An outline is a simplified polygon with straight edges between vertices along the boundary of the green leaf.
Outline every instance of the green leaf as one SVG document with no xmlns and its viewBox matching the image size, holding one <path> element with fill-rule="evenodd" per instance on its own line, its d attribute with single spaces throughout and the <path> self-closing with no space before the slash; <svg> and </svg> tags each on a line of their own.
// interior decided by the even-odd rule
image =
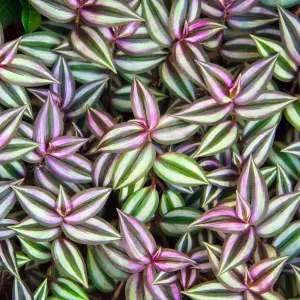
<svg viewBox="0 0 300 300">
<path fill-rule="evenodd" d="M 288 8 L 289 7 L 294 6 L 298 4 L 300 4 L 300 1 L 298 0 L 275 0 L 277 1 L 269 0 L 261 0 L 260 2 L 265 5 L 271 7 L 275 8 L 276 7 L 276 3 L 278 3 L 280 6 Z"/>
<path fill-rule="evenodd" d="M 72 279 L 78 282 L 86 287 L 88 287 L 86 268 L 83 258 L 78 248 L 71 242 L 65 239 L 60 238 L 54 241 L 52 245 L 52 255 L 56 265 L 60 268 L 65 271 L 68 276 Z"/>
<path fill-rule="evenodd" d="M 12 274 L 17 278 L 20 279 L 20 275 L 19 275 L 16 257 L 15 247 L 13 243 L 8 239 L 7 240 L 1 241 L 0 244 L 0 258 L 2 263 L 8 271 Z"/>
<path fill-rule="evenodd" d="M 51 246 L 49 242 L 35 242 L 21 236 L 17 236 L 20 242 L 25 253 L 33 260 L 37 262 L 44 263 L 50 261 L 52 256 L 51 255 Z"/>
<path fill-rule="evenodd" d="M 94 247 L 90 246 L 89 248 L 88 246 L 87 259 L 87 264 L 88 274 L 92 281 L 95 286 L 101 291 L 107 293 L 112 292 L 114 289 L 116 284 L 116 280 L 115 280 L 108 275 L 102 267 L 101 264 L 97 258 L 96 251 L 96 247 Z"/>
<path fill-rule="evenodd" d="M 198 149 L 194 155 L 194 158 L 205 156 L 209 156 L 217 154 L 223 152 L 231 147 L 236 140 L 238 131 L 237 124 L 231 121 L 225 121 L 220 123 L 209 130 L 207 134 L 203 138 Z"/>
<path fill-rule="evenodd" d="M 160 215 L 162 216 L 169 212 L 170 211 L 176 208 L 183 207 L 185 206 L 185 202 L 181 195 L 177 192 L 174 191 L 170 189 L 167 189 L 169 190 L 163 192 L 161 196 L 159 211 Z"/>
<path fill-rule="evenodd" d="M 27 55 L 32 56 L 40 60 L 47 66 L 52 66 L 58 58 L 58 54 L 52 51 L 61 44 L 62 40 L 58 34 L 44 31 L 38 31 L 40 32 L 35 32 L 23 36 L 18 49 L 23 53 Z"/>
<path fill-rule="evenodd" d="M 282 256 L 290 256 L 290 260 L 291 260 L 298 255 L 299 255 L 300 251 L 300 220 L 292 222 L 284 231 L 283 231 L 273 239 L 272 245 L 279 251 L 281 257 Z"/>
<path fill-rule="evenodd" d="M 38 287 L 35 291 L 33 296 L 34 298 L 34 300 L 45 300 L 47 299 L 48 291 L 48 281 L 46 278 Z"/>
<path fill-rule="evenodd" d="M 300 131 L 300 100 L 298 100 L 292 103 L 287 106 L 284 112 L 284 114 L 286 118 L 292 125 L 296 129 L 299 131 Z"/>
<path fill-rule="evenodd" d="M 179 237 L 183 234 L 187 232 L 194 232 L 199 230 L 199 228 L 193 227 L 187 227 L 195 220 L 200 217 L 201 213 L 198 209 L 193 208 L 189 207 L 179 207 L 181 208 L 176 208 L 170 211 L 166 214 L 163 217 L 160 223 L 160 227 L 166 235 L 170 236 Z"/>
<path fill-rule="evenodd" d="M 255 42 L 258 50 L 262 58 L 263 57 L 269 57 L 275 54 L 279 53 L 279 57 L 277 59 L 274 71 L 274 77 L 281 81 L 288 82 L 292 81 L 295 78 L 297 70 L 297 66 L 290 57 L 288 53 L 284 50 L 283 44 L 277 41 L 252 35 L 251 36 Z"/>
<path fill-rule="evenodd" d="M 127 186 L 137 181 L 146 175 L 152 167 L 155 159 L 156 154 L 154 146 L 150 143 L 146 143 L 145 145 L 133 150 L 123 153 L 119 159 L 115 168 L 113 180 L 113 189 L 119 189 Z"/>
<path fill-rule="evenodd" d="M 62 278 L 58 278 L 55 282 L 51 284 L 51 289 L 52 293 L 60 299 L 65 300 L 75 299 L 78 300 L 86 300 L 90 299 L 88 297 L 82 288 L 76 283 L 69 279 L 60 277 Z"/>
<path fill-rule="evenodd" d="M 142 222 L 146 223 L 154 214 L 157 209 L 159 200 L 159 196 L 155 186 L 149 186 L 151 187 L 146 187 L 130 195 L 130 196 L 122 206 L 122 211 L 133 216 Z"/>
<path fill-rule="evenodd" d="M 32 33 L 33 32 L 39 28 L 41 23 L 41 17 L 40 13 L 25 0 L 23 2 L 22 21 L 24 29 L 26 34 L 28 33 Z"/>
<path fill-rule="evenodd" d="M 33 300 L 33 297 L 31 292 L 27 285 L 20 280 L 19 280 L 15 277 L 13 285 L 13 292 L 12 299 L 17 300 Z"/>
<path fill-rule="evenodd" d="M 169 183 L 185 187 L 191 187 L 201 185 L 209 183 L 208 182 L 202 169 L 197 162 L 188 156 L 187 155 L 174 152 L 170 152 L 158 156 L 155 161 L 153 167 L 155 172 L 160 178 Z"/>
<path fill-rule="evenodd" d="M 17 22 L 20 20 L 21 12 L 22 8 L 18 0 L 1 0 L 0 5 L 0 15 L 1 25 L 5 28 L 9 25 L 13 23 Z M 0 44 L 1 46 L 1 42 Z"/>
</svg>

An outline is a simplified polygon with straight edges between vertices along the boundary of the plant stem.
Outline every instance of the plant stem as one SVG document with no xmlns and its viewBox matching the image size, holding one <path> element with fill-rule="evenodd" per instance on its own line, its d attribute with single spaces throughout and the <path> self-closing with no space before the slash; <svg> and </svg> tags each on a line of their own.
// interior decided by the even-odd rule
<svg viewBox="0 0 300 300">
<path fill-rule="evenodd" d="M 121 292 L 125 283 L 125 281 L 121 281 L 118 285 L 112 297 L 112 300 L 116 300 L 118 299 Z"/>
</svg>

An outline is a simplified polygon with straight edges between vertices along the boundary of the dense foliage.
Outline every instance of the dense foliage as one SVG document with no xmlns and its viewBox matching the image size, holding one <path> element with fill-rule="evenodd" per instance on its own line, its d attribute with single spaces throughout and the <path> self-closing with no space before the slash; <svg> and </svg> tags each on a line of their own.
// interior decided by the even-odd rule
<svg viewBox="0 0 300 300">
<path fill-rule="evenodd" d="M 291 0 L 274 2 L 265 0 L 30 0 L 23 2 L 22 18 L 25 35 L 5 43 L 2 25 L 0 34 L 0 298 L 30 300 L 122 299 L 133 300 L 170 299 L 261 300 L 300 299 L 300 85 L 300 38 L 299 1 Z"/>
</svg>

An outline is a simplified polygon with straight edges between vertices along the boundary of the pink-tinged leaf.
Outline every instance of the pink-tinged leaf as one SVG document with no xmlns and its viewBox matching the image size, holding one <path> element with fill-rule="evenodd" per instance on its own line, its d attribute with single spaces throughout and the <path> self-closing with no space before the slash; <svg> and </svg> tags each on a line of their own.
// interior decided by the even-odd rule
<svg viewBox="0 0 300 300">
<path fill-rule="evenodd" d="M 57 81 L 45 66 L 41 64 L 38 60 L 26 55 L 17 54 L 7 66 L 0 66 L 0 78 L 6 82 L 15 85 L 28 87 L 32 87 L 39 86 L 47 84 L 57 83 Z"/>
<path fill-rule="evenodd" d="M 94 163 L 92 171 L 93 182 L 95 186 L 102 187 L 107 187 L 112 185 L 112 181 L 114 173 L 115 167 L 121 155 L 121 153 L 103 153 L 98 156 L 98 157 Z"/>
<path fill-rule="evenodd" d="M 144 273 L 143 271 L 144 289 L 145 293 L 144 295 L 145 299 L 154 299 L 167 300 L 171 299 L 178 300 L 181 298 L 178 298 L 179 293 L 177 294 L 175 290 L 176 296 L 170 295 L 170 292 L 167 287 L 158 285 L 153 285 L 153 283 L 157 275 L 157 273 L 154 267 L 150 264 L 148 264 L 145 268 Z M 173 285 L 170 285 L 171 289 Z"/>
<path fill-rule="evenodd" d="M 102 209 L 106 202 L 111 192 L 111 188 L 103 188 L 93 188 L 85 190 L 77 194 L 70 199 L 71 205 L 71 211 L 64 219 L 67 223 L 72 224 L 78 224 L 85 221 L 90 218 L 94 216 Z"/>
<path fill-rule="evenodd" d="M 27 106 L 21 106 L 23 107 L 16 108 L 12 108 L 4 111 L 0 113 L 0 150 L 4 149 L 14 137 L 21 123 L 23 115 L 25 112 L 27 108 Z"/>
<path fill-rule="evenodd" d="M 50 92 L 48 89 L 36 88 L 29 88 L 26 90 L 30 91 L 35 98 L 39 100 L 44 104 L 45 104 L 49 96 L 49 92 Z M 61 97 L 57 94 L 53 92 L 51 92 L 52 96 L 53 101 L 60 107 L 62 101 Z"/>
<path fill-rule="evenodd" d="M 193 0 L 180 0 L 174 2 L 171 8 L 171 10 L 169 18 L 169 23 L 170 31 L 173 37 L 177 39 L 180 39 L 184 34 L 184 32 L 185 22 L 189 23 L 200 17 L 201 4 L 197 1 Z"/>
<path fill-rule="evenodd" d="M 217 101 L 210 97 L 205 97 L 189 105 L 187 105 L 180 111 L 174 115 L 175 117 L 185 121 L 189 123 L 203 125 L 209 125 L 207 126 L 213 125 L 223 120 L 232 112 L 234 105 L 233 103 L 223 104 L 225 105 L 220 105 Z"/>
<path fill-rule="evenodd" d="M 250 203 L 252 212 L 250 219 L 249 218 L 249 223 L 255 225 L 259 224 L 265 216 L 268 208 L 268 191 L 263 177 L 260 171 L 257 167 L 252 157 L 250 157 L 243 168 L 240 179 L 239 180 L 237 189 L 241 197 Z"/>
<path fill-rule="evenodd" d="M 50 87 L 51 91 L 59 95 L 62 100 L 61 107 L 63 109 L 69 105 L 72 101 L 74 96 L 75 88 L 75 84 L 73 76 L 70 68 L 63 56 L 60 56 L 58 60 L 56 62 L 53 68 L 52 72 L 54 76 L 59 82 L 59 84 L 52 84 Z"/>
<path fill-rule="evenodd" d="M 165 145 L 178 144 L 176 143 L 182 142 L 188 139 L 196 133 L 199 129 L 199 124 L 189 124 L 182 120 L 169 114 L 165 114 L 167 115 L 162 116 L 158 124 L 151 134 L 151 138 L 160 144 Z"/>
<path fill-rule="evenodd" d="M 154 266 L 161 271 L 168 272 L 174 272 L 184 268 L 190 265 L 195 265 L 196 263 L 195 261 L 190 258 L 186 255 L 178 251 L 171 249 L 163 248 L 159 248 L 155 254 L 152 259 L 152 265 Z"/>
<path fill-rule="evenodd" d="M 210 183 L 211 184 L 222 189 L 225 188 L 231 187 L 235 187 L 237 184 L 239 174 L 238 173 L 236 169 L 232 167 L 222 167 L 217 169 L 216 169 L 207 174 L 207 178 Z"/>
<path fill-rule="evenodd" d="M 264 237 L 273 237 L 277 235 L 285 229 L 294 216 L 299 206 L 300 202 L 300 191 L 281 195 L 270 200 L 268 208 L 266 215 L 261 224 L 257 227 L 256 231 L 259 236 Z"/>
<path fill-rule="evenodd" d="M 201 43 L 206 41 L 213 36 L 226 28 L 224 25 L 214 22 L 208 19 L 198 19 L 188 25 L 188 33 L 184 40 L 191 43 Z"/>
<path fill-rule="evenodd" d="M 49 145 L 47 149 L 47 154 L 48 154 L 57 158 L 65 158 L 76 153 L 80 147 L 81 148 L 88 140 L 88 139 L 81 138 L 70 136 L 61 136 L 55 138 L 49 142 Z"/>
<path fill-rule="evenodd" d="M 63 118 L 60 110 L 58 106 L 54 102 L 51 94 L 49 92 L 48 98 L 46 102 L 39 112 L 35 122 L 34 129 L 34 137 L 33 137 L 35 141 L 41 144 L 37 149 L 40 154 L 45 155 L 47 152 L 48 143 L 57 137 L 62 136 L 64 128 Z"/>
<path fill-rule="evenodd" d="M 144 144 L 147 139 L 148 134 L 144 127 L 138 123 L 132 123 L 124 123 L 114 126 L 104 135 L 100 141 L 99 146 L 99 151 L 111 153 L 115 153 L 128 151 L 139 147 Z"/>
<path fill-rule="evenodd" d="M 178 66 L 181 72 L 189 79 L 199 86 L 205 87 L 204 80 L 198 69 L 199 69 L 198 65 L 196 61 L 201 61 L 208 62 L 209 60 L 208 56 L 201 45 L 191 43 L 184 41 L 179 41 L 172 47 L 172 53 L 174 60 Z"/>
<path fill-rule="evenodd" d="M 49 227 L 55 227 L 61 224 L 63 219 L 56 211 L 56 199 L 52 194 L 45 190 L 37 187 L 31 186 L 22 186 L 18 187 L 14 186 L 12 187 L 16 194 L 20 203 L 27 214 L 42 225 Z"/>
<path fill-rule="evenodd" d="M 249 11 L 260 1 L 258 0 L 236 0 L 238 1 L 233 1 L 233 4 L 229 7 L 227 11 L 229 15 L 240 15 Z"/>
<path fill-rule="evenodd" d="M 263 58 L 253 63 L 244 70 L 241 74 L 241 90 L 234 98 L 234 103 L 241 105 L 245 105 L 251 102 L 259 97 L 261 93 L 265 90 L 272 77 L 276 62 L 279 54 L 267 58 Z"/>
<path fill-rule="evenodd" d="M 60 188 L 58 196 L 56 202 L 56 212 L 63 217 L 67 215 L 71 212 L 72 208 L 69 195 L 66 192 L 62 186 L 60 184 Z"/>
<path fill-rule="evenodd" d="M 73 154 L 63 159 L 59 159 L 49 155 L 45 156 L 45 162 L 47 166 L 54 176 L 55 175 L 59 180 L 75 183 L 87 183 L 92 181 L 91 175 L 92 169 L 92 163 L 88 159 L 81 155 L 77 154 Z"/>
<path fill-rule="evenodd" d="M 143 271 L 145 267 L 145 265 L 132 259 L 125 253 L 124 253 L 122 248 L 118 247 L 113 244 L 109 244 L 107 245 L 101 245 L 101 249 L 103 250 L 106 257 L 116 268 L 128 273 L 138 273 Z"/>
<path fill-rule="evenodd" d="M 16 55 L 18 50 L 19 44 L 21 40 L 21 38 L 16 39 L 1 46 L 0 47 L 0 66 L 4 66 L 9 64 Z"/>
<path fill-rule="evenodd" d="M 87 220 L 79 224 L 75 225 L 70 224 L 66 222 L 62 223 L 61 227 L 66 236 L 70 239 L 77 243 L 81 244 L 94 245 L 98 245 L 112 242 L 121 239 L 119 234 L 112 225 L 103 219 L 99 217 L 92 217 Z"/>
<path fill-rule="evenodd" d="M 219 274 L 222 274 L 246 261 L 250 258 L 254 251 L 256 247 L 256 236 L 255 231 L 251 226 L 248 231 L 243 234 L 232 234 L 228 235 L 224 243 L 222 250 L 221 262 L 220 265 Z"/>
<path fill-rule="evenodd" d="M 242 197 L 239 193 L 240 192 L 236 191 L 236 214 L 238 218 L 247 223 L 249 220 L 251 216 L 252 210 L 249 202 Z"/>
<path fill-rule="evenodd" d="M 266 259 L 252 266 L 249 270 L 249 275 L 253 278 L 254 282 L 253 281 L 252 285 L 248 288 L 255 293 L 261 294 L 269 290 L 273 287 L 277 280 L 284 266 L 284 265 L 288 258 L 287 255 L 283 257 L 279 257 Z"/>
<path fill-rule="evenodd" d="M 233 208 L 220 208 L 215 208 L 208 211 L 201 215 L 196 221 L 192 222 L 189 226 L 192 227 L 196 226 L 210 230 L 227 233 L 233 233 L 240 234 L 245 232 L 249 228 L 249 224 L 244 222 L 238 218 Z"/>
<path fill-rule="evenodd" d="M 128 215 L 118 210 L 122 240 L 125 246 L 125 248 L 129 256 L 130 257 L 144 264 L 148 264 L 151 260 L 157 249 L 156 243 L 153 237 L 149 231 L 144 224 L 143 224 L 135 218 Z"/>
<path fill-rule="evenodd" d="M 143 299 L 145 295 L 143 284 L 143 274 L 141 273 L 135 273 L 137 274 L 132 274 L 126 282 L 125 290 L 125 294 L 126 300 L 133 299 Z"/>
<path fill-rule="evenodd" d="M 206 87 L 210 94 L 218 103 L 223 104 L 230 103 L 232 100 L 229 95 L 229 89 L 233 83 L 233 79 L 231 74 L 227 70 L 220 66 L 215 64 L 197 61 L 198 64 L 206 85 Z"/>
<path fill-rule="evenodd" d="M 134 76 L 133 84 L 131 92 L 131 104 L 134 115 L 136 119 L 142 119 L 146 120 L 147 124 L 149 130 L 152 130 L 158 125 L 160 117 L 159 107 L 158 106 L 157 101 L 154 97 L 153 93 L 140 81 Z"/>
<path fill-rule="evenodd" d="M 97 138 L 101 139 L 104 134 L 113 126 L 117 124 L 116 123 L 111 115 L 103 111 L 100 111 L 95 109 L 91 107 L 88 107 L 87 112 L 87 120 L 89 128 L 92 132 L 92 133 L 96 135 Z"/>
<path fill-rule="evenodd" d="M 98 0 L 90 5 L 83 6 L 80 10 L 80 16 L 84 22 L 94 27 L 110 27 L 123 25 L 132 22 L 138 21 L 142 21 L 143 19 L 128 5 L 126 1 L 122 0 Z"/>
<path fill-rule="evenodd" d="M 57 23 L 68 23 L 72 21 L 76 16 L 76 12 L 69 8 L 63 4 L 62 5 L 62 1 L 56 0 L 29 0 L 30 4 L 38 11 L 43 15 Z"/>
<path fill-rule="evenodd" d="M 48 167 L 44 165 L 40 165 L 34 168 L 34 175 L 36 182 L 37 186 L 39 186 L 43 188 L 56 195 L 59 195 L 60 185 L 62 185 L 67 192 L 67 193 L 72 194 L 79 192 L 81 189 L 85 189 L 87 187 L 84 185 L 77 185 L 73 183 L 67 182 L 63 182 L 55 177 L 52 173 L 48 168 Z"/>
</svg>

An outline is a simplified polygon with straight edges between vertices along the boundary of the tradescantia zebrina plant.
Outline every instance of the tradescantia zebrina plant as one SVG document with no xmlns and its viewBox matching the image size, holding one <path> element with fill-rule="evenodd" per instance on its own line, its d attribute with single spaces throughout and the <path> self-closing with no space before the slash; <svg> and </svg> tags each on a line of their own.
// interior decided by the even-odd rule
<svg viewBox="0 0 300 300">
<path fill-rule="evenodd" d="M 300 40 L 299 1 L 211 0 L 28 0 L 29 5 L 43 15 L 40 27 L 33 33 L 11 37 L 8 27 L 0 30 L 0 299 L 52 300 L 111 299 L 141 300 L 182 299 L 217 300 L 226 299 L 267 300 L 300 299 L 300 88 Z"/>
</svg>

